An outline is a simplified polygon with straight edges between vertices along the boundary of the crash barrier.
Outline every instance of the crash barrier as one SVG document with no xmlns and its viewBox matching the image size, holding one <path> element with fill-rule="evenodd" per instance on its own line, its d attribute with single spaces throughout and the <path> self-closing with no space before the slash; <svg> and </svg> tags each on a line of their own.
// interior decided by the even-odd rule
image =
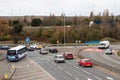
<svg viewBox="0 0 120 80">
<path fill-rule="evenodd" d="M 117 73 L 120 74 L 120 69 L 114 67 L 102 62 L 96 61 L 98 60 L 94 60 L 90 58 L 88 59 L 91 59 L 94 64 L 105 68 L 109 70 Z M 89 58 L 81 55 L 80 55 L 82 59 L 83 58 Z M 79 52 L 79 54 L 80 54 L 80 53 Z M 119 67 L 119 66 L 118 65 L 118 67 Z"/>
<path fill-rule="evenodd" d="M 9 73 L 5 73 L 3 76 L 3 80 L 11 80 L 12 77 L 16 70 L 15 66 L 13 65 L 11 65 L 10 68 L 10 72 Z"/>
</svg>

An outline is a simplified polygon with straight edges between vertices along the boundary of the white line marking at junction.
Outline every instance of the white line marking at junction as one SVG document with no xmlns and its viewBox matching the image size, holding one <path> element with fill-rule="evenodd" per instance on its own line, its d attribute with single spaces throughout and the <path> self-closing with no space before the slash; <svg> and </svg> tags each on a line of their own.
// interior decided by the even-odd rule
<svg viewBox="0 0 120 80">
<path fill-rule="evenodd" d="M 109 80 L 113 80 L 113 78 L 109 77 L 105 77 Z"/>
</svg>

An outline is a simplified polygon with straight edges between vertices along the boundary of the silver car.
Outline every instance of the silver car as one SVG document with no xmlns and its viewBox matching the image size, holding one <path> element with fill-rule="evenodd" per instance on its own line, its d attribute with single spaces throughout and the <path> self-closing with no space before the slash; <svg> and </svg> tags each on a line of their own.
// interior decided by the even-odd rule
<svg viewBox="0 0 120 80">
<path fill-rule="evenodd" d="M 40 54 L 48 54 L 48 52 L 45 48 L 41 48 L 43 49 L 40 49 Z"/>
<path fill-rule="evenodd" d="M 63 62 L 64 64 L 65 60 L 63 55 L 55 55 L 54 57 L 54 61 L 57 62 Z"/>
<path fill-rule="evenodd" d="M 113 53 L 112 50 L 113 49 L 108 48 L 110 49 L 106 49 L 105 54 L 111 55 Z"/>
</svg>

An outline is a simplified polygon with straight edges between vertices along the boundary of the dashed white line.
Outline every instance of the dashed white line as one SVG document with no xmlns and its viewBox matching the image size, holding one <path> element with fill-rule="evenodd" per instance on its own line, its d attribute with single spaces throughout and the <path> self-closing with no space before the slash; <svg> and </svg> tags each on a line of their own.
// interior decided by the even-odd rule
<svg viewBox="0 0 120 80">
<path fill-rule="evenodd" d="M 62 70 L 64 69 L 59 66 L 56 66 L 61 70 Z"/>
<path fill-rule="evenodd" d="M 76 68 L 79 69 L 79 67 L 75 66 L 76 65 L 72 65 Z"/>
<path fill-rule="evenodd" d="M 53 62 L 51 62 L 52 64 L 56 66 L 57 65 Z"/>
<path fill-rule="evenodd" d="M 72 74 L 71 74 L 67 71 L 64 72 L 66 73 L 72 77 Z"/>
</svg>

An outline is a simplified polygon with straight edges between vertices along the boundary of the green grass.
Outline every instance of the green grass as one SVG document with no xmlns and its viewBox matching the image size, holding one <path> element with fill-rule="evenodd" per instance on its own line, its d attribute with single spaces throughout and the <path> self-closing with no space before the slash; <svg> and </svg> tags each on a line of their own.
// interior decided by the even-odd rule
<svg viewBox="0 0 120 80">
<path fill-rule="evenodd" d="M 120 51 L 118 51 L 117 55 L 120 57 Z"/>
</svg>

